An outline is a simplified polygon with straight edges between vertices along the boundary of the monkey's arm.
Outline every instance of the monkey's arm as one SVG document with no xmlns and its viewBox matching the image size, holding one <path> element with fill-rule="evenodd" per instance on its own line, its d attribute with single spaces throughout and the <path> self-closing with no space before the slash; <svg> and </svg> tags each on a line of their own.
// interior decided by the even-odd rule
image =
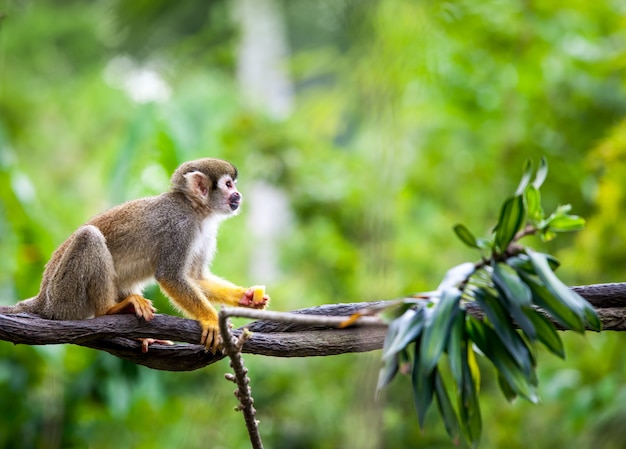
<svg viewBox="0 0 626 449">
<path fill-rule="evenodd" d="M 263 294 L 261 298 L 254 298 L 255 287 L 246 288 L 238 286 L 220 277 L 211 274 L 195 281 L 210 302 L 232 306 L 236 306 L 262 309 L 266 307 L 270 299 L 268 295 Z"/>
<path fill-rule="evenodd" d="M 202 328 L 201 343 L 205 344 L 208 351 L 215 353 L 220 347 L 218 317 L 217 312 L 199 287 L 191 280 L 183 276 L 179 277 L 164 277 L 161 275 L 157 275 L 157 280 L 161 288 L 177 307 L 186 315 L 198 321 Z"/>
</svg>

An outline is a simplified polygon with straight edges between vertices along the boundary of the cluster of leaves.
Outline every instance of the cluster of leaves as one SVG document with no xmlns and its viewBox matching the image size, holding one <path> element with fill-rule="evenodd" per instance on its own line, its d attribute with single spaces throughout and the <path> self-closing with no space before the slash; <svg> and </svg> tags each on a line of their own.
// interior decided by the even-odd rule
<svg viewBox="0 0 626 449">
<path fill-rule="evenodd" d="M 585 225 L 582 218 L 568 214 L 570 206 L 559 206 L 553 214 L 546 217 L 540 203 L 540 188 L 547 175 L 547 162 L 543 159 L 533 179 L 534 170 L 530 161 L 526 163 L 522 179 L 515 194 L 503 204 L 498 222 L 489 238 L 477 239 L 464 225 L 456 225 L 455 232 L 463 242 L 481 253 L 481 262 L 465 263 L 450 269 L 436 291 L 405 299 L 393 314 L 383 351 L 383 367 L 380 373 L 378 389 L 385 387 L 399 371 L 411 374 L 414 400 L 420 426 L 424 425 L 425 414 L 435 398 L 448 434 L 456 441 L 463 436 L 474 447 L 478 444 L 482 427 L 478 395 L 480 383 L 480 370 L 476 360 L 477 352 L 490 360 L 496 370 L 501 390 L 509 401 L 519 396 L 537 403 L 536 351 L 538 342 L 559 357 L 564 358 L 564 348 L 555 326 L 546 314 L 564 328 L 583 333 L 586 327 L 600 332 L 601 323 L 591 305 L 583 298 L 571 290 L 553 274 L 559 262 L 549 255 L 536 252 L 519 244 L 519 240 L 527 235 L 538 234 L 545 240 L 553 239 L 556 233 L 581 229 Z M 484 319 L 479 319 L 466 312 L 469 302 L 478 304 L 484 313 Z"/>
</svg>

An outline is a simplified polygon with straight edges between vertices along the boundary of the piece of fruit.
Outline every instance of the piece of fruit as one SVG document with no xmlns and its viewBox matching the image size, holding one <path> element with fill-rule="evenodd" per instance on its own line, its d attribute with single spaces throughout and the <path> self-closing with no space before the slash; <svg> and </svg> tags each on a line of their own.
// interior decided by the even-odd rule
<svg viewBox="0 0 626 449">
<path fill-rule="evenodd" d="M 253 287 L 253 303 L 257 303 L 262 301 L 265 295 L 266 287 L 265 285 L 259 285 Z"/>
</svg>

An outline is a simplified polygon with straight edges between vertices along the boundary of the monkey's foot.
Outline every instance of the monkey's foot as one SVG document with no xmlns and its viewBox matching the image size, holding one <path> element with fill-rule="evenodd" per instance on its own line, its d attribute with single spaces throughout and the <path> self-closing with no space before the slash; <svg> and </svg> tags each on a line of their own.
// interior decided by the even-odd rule
<svg viewBox="0 0 626 449">
<path fill-rule="evenodd" d="M 206 351 L 215 354 L 222 349 L 223 345 L 222 339 L 220 333 L 219 327 L 217 323 L 213 321 L 205 321 L 199 320 L 203 330 L 201 338 L 201 343 L 205 345 Z"/>
<path fill-rule="evenodd" d="M 141 341 L 142 345 L 142 353 L 147 353 L 149 349 L 149 346 L 154 344 L 161 345 L 171 345 L 175 344 L 172 341 L 168 340 L 164 340 L 149 338 L 140 338 L 139 341 Z"/>
<path fill-rule="evenodd" d="M 147 321 L 153 320 L 156 308 L 154 308 L 151 301 L 137 294 L 132 294 L 127 297 L 111 308 L 106 313 L 107 315 L 114 314 L 118 314 L 133 313 L 137 315 L 137 317 L 142 318 Z"/>
<path fill-rule="evenodd" d="M 269 295 L 265 294 L 264 287 L 251 287 L 245 291 L 243 298 L 239 301 L 239 305 L 243 307 L 258 309 L 264 309 L 269 303 L 270 299 Z"/>
</svg>

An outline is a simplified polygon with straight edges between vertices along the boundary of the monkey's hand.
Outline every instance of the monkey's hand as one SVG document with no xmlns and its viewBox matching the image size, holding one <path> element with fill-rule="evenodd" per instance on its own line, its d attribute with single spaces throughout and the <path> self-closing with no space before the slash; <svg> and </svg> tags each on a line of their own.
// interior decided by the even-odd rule
<svg viewBox="0 0 626 449">
<path fill-rule="evenodd" d="M 269 303 L 270 299 L 269 295 L 265 294 L 265 286 L 257 286 L 255 287 L 251 287 L 246 290 L 243 297 L 239 302 L 239 306 L 250 308 L 259 309 L 264 309 Z"/>
</svg>

